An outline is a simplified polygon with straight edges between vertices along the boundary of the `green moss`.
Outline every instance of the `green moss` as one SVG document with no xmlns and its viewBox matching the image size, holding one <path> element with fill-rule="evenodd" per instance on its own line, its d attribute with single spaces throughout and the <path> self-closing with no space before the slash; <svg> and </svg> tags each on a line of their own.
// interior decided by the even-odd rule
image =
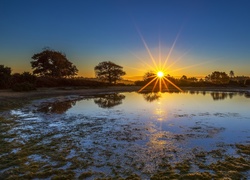
<svg viewBox="0 0 250 180">
<path fill-rule="evenodd" d="M 241 157 L 235 158 L 237 157 L 226 157 L 224 161 L 217 161 L 216 163 L 212 163 L 209 167 L 209 169 L 213 170 L 216 174 L 217 179 L 218 178 L 222 178 L 226 177 L 234 179 L 247 179 L 247 177 L 245 177 L 244 172 L 249 171 L 250 169 L 250 162 L 245 159 Z"/>
<path fill-rule="evenodd" d="M 236 152 L 240 153 L 250 155 L 250 144 L 246 145 L 240 144 L 236 144 L 236 146 L 238 149 L 238 151 Z"/>
<path fill-rule="evenodd" d="M 179 174 L 177 174 L 173 168 L 169 165 L 166 169 L 167 170 L 161 171 L 160 171 L 154 174 L 150 179 L 153 180 L 168 180 L 177 179 L 179 178 Z"/>
<path fill-rule="evenodd" d="M 178 163 L 175 165 L 175 168 L 179 170 L 181 174 L 186 173 L 188 173 L 191 167 L 190 161 L 186 160 L 185 161 Z"/>
<path fill-rule="evenodd" d="M 128 180 L 141 180 L 141 179 L 137 174 L 133 174 L 129 176 L 125 179 Z"/>
<path fill-rule="evenodd" d="M 87 172 L 85 172 L 81 174 L 78 178 L 79 179 L 84 179 L 88 177 L 91 177 L 93 174 L 93 172 L 89 171 Z"/>
<path fill-rule="evenodd" d="M 203 172 L 199 173 L 201 172 L 197 172 L 195 173 L 190 173 L 182 176 L 178 179 L 189 180 L 209 180 L 213 179 L 213 177 L 210 173 L 206 172 Z"/>
<path fill-rule="evenodd" d="M 54 176 L 50 179 L 53 180 L 65 180 L 74 179 L 75 175 L 76 174 L 72 171 L 60 171 L 62 172 L 56 173 L 58 174 Z"/>
</svg>

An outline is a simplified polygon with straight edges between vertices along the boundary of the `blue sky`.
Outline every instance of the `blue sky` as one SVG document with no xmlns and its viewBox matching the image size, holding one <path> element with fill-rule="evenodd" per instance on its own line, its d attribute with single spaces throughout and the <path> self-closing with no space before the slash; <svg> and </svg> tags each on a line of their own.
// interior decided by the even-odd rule
<svg viewBox="0 0 250 180">
<path fill-rule="evenodd" d="M 0 13 L 0 63 L 12 68 L 13 72 L 31 71 L 30 61 L 33 54 L 40 52 L 45 46 L 66 53 L 68 59 L 78 67 L 80 76 L 89 77 L 94 77 L 94 66 L 100 62 L 110 60 L 122 66 L 127 73 L 126 78 L 132 79 L 141 76 L 150 69 L 146 64 L 153 64 L 141 38 L 141 34 L 154 58 L 158 60 L 161 56 L 163 62 L 176 39 L 176 43 L 167 64 L 172 64 L 169 74 L 178 77 L 182 75 L 202 77 L 216 70 L 228 72 L 232 69 L 236 75 L 245 75 L 250 76 L 249 66 L 250 62 L 250 0 L 237 0 L 233 1 L 223 0 L 154 0 L 150 1 L 142 0 L 61 0 L 1 0 Z"/>
</svg>

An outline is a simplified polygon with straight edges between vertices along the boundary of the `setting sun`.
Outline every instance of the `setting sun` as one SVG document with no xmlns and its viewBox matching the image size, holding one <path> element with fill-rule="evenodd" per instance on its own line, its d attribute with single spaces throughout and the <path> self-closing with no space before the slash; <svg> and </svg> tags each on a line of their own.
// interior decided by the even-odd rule
<svg viewBox="0 0 250 180">
<path fill-rule="evenodd" d="M 162 71 L 158 71 L 157 73 L 157 77 L 160 78 L 164 77 L 164 73 Z"/>
</svg>

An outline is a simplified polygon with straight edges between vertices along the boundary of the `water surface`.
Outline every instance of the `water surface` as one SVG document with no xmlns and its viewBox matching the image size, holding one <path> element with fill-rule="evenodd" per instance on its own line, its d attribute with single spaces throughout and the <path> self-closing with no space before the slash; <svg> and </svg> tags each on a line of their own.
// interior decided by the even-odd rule
<svg viewBox="0 0 250 180">
<path fill-rule="evenodd" d="M 83 177 L 87 174 L 90 179 L 101 177 L 126 177 L 132 174 L 136 174 L 144 179 L 148 179 L 154 174 L 165 169 L 167 164 L 177 167 L 176 173 L 180 173 L 178 164 L 186 160 L 192 162 L 187 173 L 194 172 L 205 172 L 196 161 L 199 153 L 208 152 L 209 157 L 205 157 L 204 164 L 209 165 L 216 162 L 220 158 L 224 161 L 224 156 L 215 158 L 213 152 L 222 153 L 228 156 L 239 157 L 235 144 L 250 144 L 250 113 L 249 108 L 250 100 L 244 93 L 200 92 L 147 93 L 143 94 L 133 93 L 117 93 L 103 94 L 90 97 L 76 96 L 58 97 L 33 101 L 30 105 L 4 113 L 3 117 L 13 120 L 13 124 L 6 133 L 10 135 L 3 140 L 9 143 L 15 143 L 10 154 L 2 154 L 1 157 L 22 154 L 24 150 L 32 148 L 25 156 L 25 161 L 19 164 L 20 168 L 28 164 L 41 163 L 37 171 L 44 171 L 47 166 L 54 170 L 72 171 L 75 177 Z M 1 173 L 7 173 L 12 169 L 17 167 L 10 166 L 0 168 Z M 249 177 L 249 170 L 243 170 L 244 177 Z M 53 177 L 53 174 L 47 177 Z"/>
</svg>

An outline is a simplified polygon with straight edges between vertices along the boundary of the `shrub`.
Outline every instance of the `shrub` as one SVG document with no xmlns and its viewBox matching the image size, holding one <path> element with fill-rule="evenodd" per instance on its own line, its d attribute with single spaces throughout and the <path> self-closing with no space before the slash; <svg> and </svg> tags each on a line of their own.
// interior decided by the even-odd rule
<svg viewBox="0 0 250 180">
<path fill-rule="evenodd" d="M 9 88 L 11 75 L 11 68 L 7 67 L 3 65 L 0 65 L 0 89 Z"/>
<path fill-rule="evenodd" d="M 35 85 L 27 82 L 22 82 L 24 83 L 18 83 L 12 86 L 12 90 L 18 92 L 27 91 L 31 91 L 36 90 Z"/>
</svg>

